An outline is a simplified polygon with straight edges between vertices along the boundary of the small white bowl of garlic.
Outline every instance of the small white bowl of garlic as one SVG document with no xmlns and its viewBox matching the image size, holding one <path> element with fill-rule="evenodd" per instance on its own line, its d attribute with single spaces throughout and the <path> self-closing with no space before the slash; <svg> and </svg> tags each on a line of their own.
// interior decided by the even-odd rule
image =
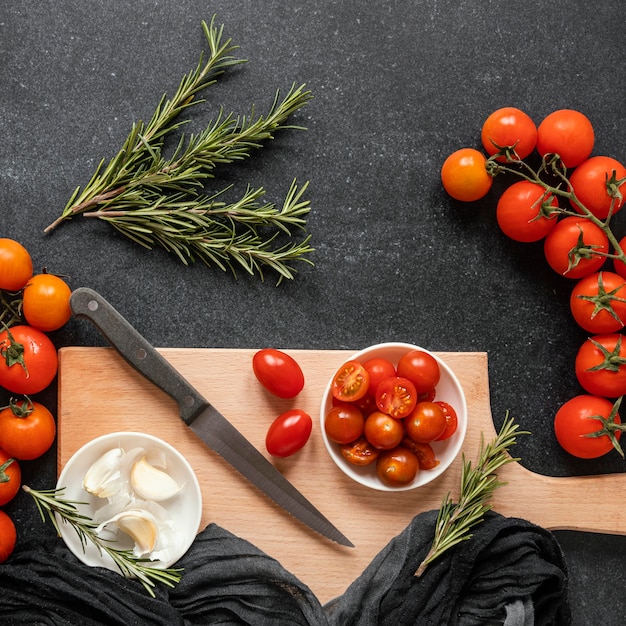
<svg viewBox="0 0 626 626">
<path fill-rule="evenodd" d="M 202 497 L 198 480 L 186 459 L 170 444 L 152 435 L 136 432 L 118 432 L 101 436 L 84 445 L 67 461 L 57 481 L 57 489 L 64 489 L 63 498 L 81 503 L 77 505 L 78 511 L 98 524 L 97 534 L 115 548 L 132 551 L 138 558 L 147 559 L 150 566 L 161 569 L 171 567 L 190 547 L 199 529 L 202 513 Z M 67 546 L 83 563 L 93 566 L 103 566 L 115 571 L 119 570 L 113 559 L 89 541 L 84 546 L 75 530 L 68 524 L 59 519 L 61 535 Z"/>
</svg>

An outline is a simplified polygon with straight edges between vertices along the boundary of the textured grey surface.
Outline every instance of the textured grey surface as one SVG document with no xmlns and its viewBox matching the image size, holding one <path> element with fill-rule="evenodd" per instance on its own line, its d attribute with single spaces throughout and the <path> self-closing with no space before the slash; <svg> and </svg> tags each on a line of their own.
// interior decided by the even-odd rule
<svg viewBox="0 0 626 626">
<path fill-rule="evenodd" d="M 625 471 L 617 454 L 596 462 L 577 462 L 561 451 L 552 434 L 552 417 L 560 404 L 579 392 L 573 373 L 573 358 L 584 336 L 568 315 L 569 281 L 554 276 L 543 261 L 541 246 L 514 244 L 498 233 L 494 212 L 499 182 L 483 202 L 465 206 L 451 201 L 440 188 L 439 167 L 448 154 L 459 147 L 479 145 L 479 130 L 488 113 L 503 105 L 519 106 L 537 121 L 558 108 L 576 108 L 587 114 L 596 128 L 596 153 L 625 160 L 626 120 L 620 76 L 626 71 L 623 49 L 624 16 L 618 0 L 596 3 L 555 1 L 518 3 L 453 1 L 395 2 L 258 2 L 140 1 L 134 2 L 25 1 L 0 8 L 0 235 L 18 239 L 31 251 L 36 267 L 67 275 L 72 287 L 87 286 L 102 292 L 155 346 L 265 347 L 325 349 L 361 348 L 383 340 L 410 341 L 436 351 L 486 351 L 489 355 L 492 413 L 498 426 L 508 409 L 532 436 L 522 440 L 516 450 L 525 465 L 537 472 L 558 475 Z M 309 221 L 315 267 L 301 264 L 295 281 L 276 287 L 270 274 L 265 282 L 196 265 L 187 268 L 161 250 L 145 251 L 103 223 L 78 218 L 45 236 L 42 230 L 58 216 L 75 187 L 86 182 L 100 160 L 115 155 L 134 120 L 148 118 L 163 93 L 173 93 L 183 74 L 194 67 L 204 43 L 200 22 L 214 14 L 249 62 L 231 72 L 205 94 L 208 102 L 192 110 L 191 129 L 200 129 L 223 108 L 247 115 L 253 103 L 261 112 L 271 104 L 275 90 L 306 82 L 315 98 L 296 118 L 308 131 L 285 133 L 247 162 L 219 171 L 222 181 L 242 189 L 248 183 L 265 186 L 268 200 L 280 203 L 292 179 L 311 180 L 308 194 L 313 206 Z M 600 575 L 618 590 L 623 580 L 623 538 L 559 532 L 569 562 L 576 623 L 618 623 L 624 607 L 620 594 L 602 597 L 594 583 Z M 16 518 L 21 541 L 53 529 L 43 525 L 24 494 L 6 509 Z M 53 336 L 58 345 L 101 345 L 103 340 L 84 322 L 73 321 Z M 25 482 L 48 488 L 55 482 L 54 449 L 40 461 L 24 464 Z M 55 393 L 49 390 L 41 398 L 54 409 Z"/>
</svg>

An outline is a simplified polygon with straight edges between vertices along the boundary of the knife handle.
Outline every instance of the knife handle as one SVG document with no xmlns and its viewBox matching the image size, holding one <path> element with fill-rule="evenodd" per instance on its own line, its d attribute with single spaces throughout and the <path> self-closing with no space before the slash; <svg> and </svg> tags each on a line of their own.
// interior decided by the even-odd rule
<svg viewBox="0 0 626 626">
<path fill-rule="evenodd" d="M 181 417 L 187 424 L 191 424 L 206 401 L 180 373 L 105 299 L 93 289 L 81 287 L 73 291 L 70 300 L 70 306 L 76 317 L 88 319 L 127 362 L 146 378 L 175 400 L 179 404 Z"/>
</svg>

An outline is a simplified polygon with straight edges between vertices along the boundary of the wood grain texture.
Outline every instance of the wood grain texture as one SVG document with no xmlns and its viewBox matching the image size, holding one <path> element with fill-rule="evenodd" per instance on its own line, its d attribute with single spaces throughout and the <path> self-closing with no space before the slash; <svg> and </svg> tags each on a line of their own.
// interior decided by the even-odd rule
<svg viewBox="0 0 626 626">
<path fill-rule="evenodd" d="M 356 545 L 352 550 L 325 540 L 281 510 L 203 444 L 179 419 L 176 403 L 133 370 L 110 348 L 71 347 L 60 349 L 58 427 L 58 472 L 77 449 L 99 435 L 119 431 L 142 431 L 160 437 L 184 453 L 197 475 L 203 494 L 202 529 L 211 521 L 258 546 L 311 587 L 322 603 L 342 593 L 390 539 L 402 531 L 415 514 L 439 507 L 444 493 L 457 494 L 461 467 L 460 456 L 446 473 L 428 485 L 413 491 L 392 493 L 369 490 L 346 477 L 328 458 L 319 430 L 319 407 L 325 384 L 351 351 L 288 350 L 302 366 L 306 381 L 304 390 L 295 400 L 281 400 L 270 395 L 256 382 L 250 363 L 255 350 L 207 349 L 161 349 L 161 353 L 263 453 L 266 429 L 276 415 L 295 406 L 310 412 L 315 424 L 311 439 L 302 451 L 289 459 L 272 459 L 277 468 Z M 494 509 L 507 516 L 522 517 L 547 528 L 626 534 L 626 518 L 616 494 L 625 486 L 626 475 L 559 478 L 538 475 L 514 463 L 503 468 L 498 476 L 509 484 L 496 491 Z M 463 448 L 466 459 L 476 459 L 482 436 L 488 441 L 495 436 L 490 406 L 486 353 L 437 353 L 457 374 L 465 392 L 468 406 L 468 429 Z"/>
</svg>

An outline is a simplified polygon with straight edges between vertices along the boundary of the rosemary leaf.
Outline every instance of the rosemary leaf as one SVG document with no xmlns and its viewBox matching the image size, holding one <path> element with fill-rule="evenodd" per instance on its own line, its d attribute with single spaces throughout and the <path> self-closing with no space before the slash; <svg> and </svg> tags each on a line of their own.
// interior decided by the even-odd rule
<svg viewBox="0 0 626 626">
<path fill-rule="evenodd" d="M 504 465 L 519 460 L 510 456 L 507 450 L 516 443 L 516 435 L 529 433 L 525 431 L 520 431 L 512 418 L 507 414 L 501 428 L 495 439 L 485 446 L 482 438 L 477 462 L 475 468 L 464 456 L 460 484 L 460 493 L 458 502 L 454 503 L 449 493 L 443 498 L 435 526 L 435 535 L 429 551 L 414 575 L 421 576 L 428 565 L 452 547 L 473 537 L 470 530 L 482 521 L 485 513 L 491 509 L 490 500 L 497 488 L 505 484 L 497 479 L 495 472 Z"/>
</svg>

